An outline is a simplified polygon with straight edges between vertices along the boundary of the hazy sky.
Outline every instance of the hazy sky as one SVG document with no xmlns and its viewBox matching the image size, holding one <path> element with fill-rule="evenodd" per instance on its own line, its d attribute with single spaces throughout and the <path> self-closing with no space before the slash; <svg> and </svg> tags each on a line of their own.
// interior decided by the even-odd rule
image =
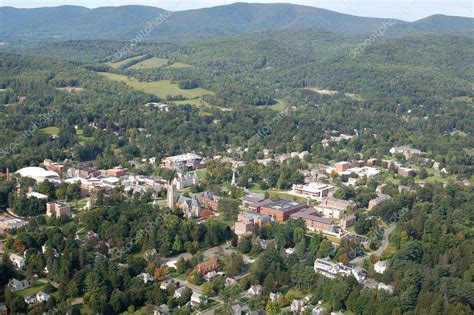
<svg viewBox="0 0 474 315">
<path fill-rule="evenodd" d="M 323 8 L 354 15 L 376 17 L 394 17 L 410 21 L 418 19 L 434 14 L 440 14 L 473 17 L 473 6 L 474 0 L 320 0 L 291 0 L 287 1 L 263 0 L 254 0 L 249 2 L 269 3 L 280 2 L 285 2 L 308 5 Z M 67 1 L 61 0 L 0 0 L 0 6 L 10 6 L 27 8 L 36 7 L 66 5 L 64 4 L 78 5 L 93 8 L 101 6 L 116 6 L 130 4 L 138 4 L 154 6 L 170 10 L 182 10 L 200 8 L 233 3 L 238 1 L 226 0 L 119 0 L 72 0 Z"/>
</svg>

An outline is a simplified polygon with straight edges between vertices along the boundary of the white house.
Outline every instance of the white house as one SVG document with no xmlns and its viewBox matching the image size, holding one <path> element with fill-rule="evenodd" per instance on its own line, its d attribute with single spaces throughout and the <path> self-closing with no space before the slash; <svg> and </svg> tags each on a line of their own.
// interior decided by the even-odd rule
<svg viewBox="0 0 474 315">
<path fill-rule="evenodd" d="M 142 273 L 137 276 L 141 278 L 142 280 L 143 278 L 144 283 L 152 282 L 155 279 L 148 273 Z"/>
<path fill-rule="evenodd" d="M 181 297 L 186 289 L 186 287 L 182 286 L 184 287 L 177 288 L 174 293 L 174 298 L 178 298 L 177 299 L 181 298 Z"/>
<path fill-rule="evenodd" d="M 163 281 L 160 285 L 160 289 L 165 290 L 169 289 L 168 288 L 171 284 L 171 282 L 169 281 Z"/>
<path fill-rule="evenodd" d="M 38 303 L 45 302 L 46 302 L 50 299 L 50 295 L 49 295 L 46 293 L 42 291 L 39 291 L 36 295 L 36 299 Z"/>
<path fill-rule="evenodd" d="M 378 290 L 382 290 L 391 294 L 393 293 L 393 287 L 392 285 L 388 285 L 383 283 L 379 283 L 377 287 Z"/>
<path fill-rule="evenodd" d="M 28 296 L 24 297 L 25 304 L 26 303 L 30 305 L 36 304 L 37 302 L 36 296 Z"/>
<path fill-rule="evenodd" d="M 14 292 L 22 290 L 30 287 L 30 285 L 29 281 L 25 280 L 23 280 L 21 281 L 14 278 L 9 281 L 8 286 L 12 292 Z"/>
<path fill-rule="evenodd" d="M 291 311 L 292 312 L 297 314 L 303 311 L 305 307 L 306 303 L 306 301 L 304 300 L 298 300 L 294 299 L 292 302 L 290 307 Z"/>
<path fill-rule="evenodd" d="M 281 292 L 277 292 L 275 293 L 271 292 L 269 296 L 269 297 L 272 302 L 280 301 L 279 300 L 283 298 L 283 296 Z"/>
<path fill-rule="evenodd" d="M 198 307 L 202 305 L 206 305 L 208 302 L 207 297 L 196 292 L 193 292 L 190 302 L 192 307 Z"/>
<path fill-rule="evenodd" d="M 263 292 L 263 287 L 260 285 L 253 285 L 248 289 L 247 294 L 249 296 L 260 296 Z"/>
<path fill-rule="evenodd" d="M 17 268 L 18 269 L 22 269 L 26 264 L 26 259 L 16 254 L 10 254 L 10 260 Z"/>
<path fill-rule="evenodd" d="M 383 274 L 385 271 L 387 267 L 387 263 L 384 261 L 378 261 L 378 262 L 374 264 L 374 271 L 378 273 Z"/>
</svg>

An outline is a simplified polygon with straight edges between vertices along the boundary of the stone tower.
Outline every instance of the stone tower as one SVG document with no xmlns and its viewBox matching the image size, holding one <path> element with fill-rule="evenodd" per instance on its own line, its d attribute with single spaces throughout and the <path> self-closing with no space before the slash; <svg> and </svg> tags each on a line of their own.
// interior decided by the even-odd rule
<svg viewBox="0 0 474 315">
<path fill-rule="evenodd" d="M 167 185 L 167 204 L 170 209 L 172 209 L 175 207 L 177 194 L 176 192 L 176 188 L 175 184 L 171 183 Z"/>
</svg>

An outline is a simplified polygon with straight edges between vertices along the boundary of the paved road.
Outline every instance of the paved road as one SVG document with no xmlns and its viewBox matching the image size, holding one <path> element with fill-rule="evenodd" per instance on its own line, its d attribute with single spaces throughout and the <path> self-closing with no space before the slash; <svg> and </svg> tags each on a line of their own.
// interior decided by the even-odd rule
<svg viewBox="0 0 474 315">
<path fill-rule="evenodd" d="M 385 229 L 383 237 L 381 246 L 375 252 L 371 252 L 361 256 L 359 256 L 350 261 L 350 264 L 355 265 L 357 265 L 361 263 L 368 257 L 372 254 L 379 256 L 383 253 L 384 250 L 388 247 L 389 243 L 389 237 L 391 233 L 395 230 L 396 226 L 396 224 L 392 224 L 386 229 Z"/>
<path fill-rule="evenodd" d="M 379 257 L 388 246 L 389 244 L 389 237 L 391 233 L 395 230 L 396 226 L 396 224 L 391 224 L 385 231 L 383 237 L 382 243 L 379 249 L 375 251 L 374 255 L 375 254 Z"/>
</svg>

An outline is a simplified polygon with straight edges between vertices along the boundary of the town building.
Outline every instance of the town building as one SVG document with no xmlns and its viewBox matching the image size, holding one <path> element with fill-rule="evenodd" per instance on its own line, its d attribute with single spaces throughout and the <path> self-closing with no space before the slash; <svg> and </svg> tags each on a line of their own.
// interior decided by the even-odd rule
<svg viewBox="0 0 474 315">
<path fill-rule="evenodd" d="M 420 155 L 424 153 L 421 150 L 412 148 L 409 146 L 399 146 L 397 147 L 393 147 L 389 150 L 392 155 L 399 154 L 403 154 L 408 160 L 411 156 L 416 155 Z"/>
<path fill-rule="evenodd" d="M 291 214 L 295 213 L 307 207 L 306 204 L 290 200 L 278 200 L 280 201 L 273 202 L 265 205 L 261 207 L 259 212 L 271 216 L 274 220 L 279 222 L 283 222 L 289 219 Z"/>
<path fill-rule="evenodd" d="M 340 219 L 344 214 L 347 210 L 355 208 L 356 206 L 355 202 L 331 197 L 325 197 L 319 205 L 315 206 L 315 209 L 325 216 Z"/>
<path fill-rule="evenodd" d="M 239 237 L 242 236 L 250 235 L 254 228 L 256 224 L 260 226 L 271 223 L 271 219 L 270 216 L 264 214 L 260 214 L 249 212 L 241 212 L 238 216 L 237 220 L 234 225 L 234 231 Z"/>
<path fill-rule="evenodd" d="M 377 194 L 379 195 L 375 198 L 369 201 L 368 205 L 368 209 L 369 211 L 373 209 L 374 207 L 387 201 L 391 199 L 391 196 L 384 194 Z"/>
<path fill-rule="evenodd" d="M 349 162 L 345 161 L 343 161 L 335 164 L 335 168 L 336 172 L 340 173 L 345 171 L 353 167 L 353 164 Z"/>
<path fill-rule="evenodd" d="M 59 217 L 63 215 L 70 216 L 71 214 L 70 208 L 68 205 L 55 201 L 57 202 L 50 202 L 46 204 L 46 215 L 50 217 L 52 216 Z"/>
<path fill-rule="evenodd" d="M 259 213 L 262 207 L 269 204 L 273 203 L 273 201 L 269 199 L 265 199 L 263 200 L 258 202 L 252 203 L 254 204 L 249 204 L 248 210 L 255 213 Z"/>
<path fill-rule="evenodd" d="M 199 178 L 196 174 L 195 172 L 191 172 L 184 174 L 180 172 L 178 172 L 176 177 L 173 180 L 173 184 L 175 184 L 177 189 L 180 190 L 184 189 L 193 185 L 195 185 L 199 184 Z"/>
<path fill-rule="evenodd" d="M 176 190 L 176 186 L 173 184 L 167 186 L 167 204 L 168 208 L 173 209 L 175 206 L 178 198 Z"/>
<path fill-rule="evenodd" d="M 398 167 L 397 172 L 397 174 L 403 177 L 411 177 L 415 176 L 415 171 L 413 169 L 405 167 Z"/>
<path fill-rule="evenodd" d="M 34 179 L 37 183 L 40 183 L 44 181 L 56 182 L 60 182 L 60 177 L 58 173 L 38 167 L 26 167 L 19 170 L 14 174 L 16 174 L 22 177 L 26 177 Z"/>
<path fill-rule="evenodd" d="M 247 194 L 241 198 L 240 199 L 242 203 L 242 207 L 245 208 L 249 209 L 249 208 L 257 203 L 261 202 L 265 200 L 265 198 L 264 194 L 248 193 L 250 194 Z"/>
<path fill-rule="evenodd" d="M 28 225 L 28 222 L 20 219 L 15 218 L 11 219 L 5 216 L 0 216 L 0 228 L 6 231 L 15 231 Z"/>
<path fill-rule="evenodd" d="M 190 219 L 194 219 L 199 218 L 201 214 L 203 209 L 200 202 L 197 198 L 193 198 L 185 197 L 181 195 L 178 199 L 176 206 L 182 210 L 186 218 Z"/>
<path fill-rule="evenodd" d="M 293 219 L 302 219 L 305 223 L 306 227 L 309 231 L 316 232 L 331 233 L 335 232 L 335 226 L 332 220 L 328 218 L 321 217 L 316 209 L 312 208 L 307 208 L 292 214 L 289 216 Z"/>
<path fill-rule="evenodd" d="M 106 170 L 106 175 L 109 176 L 119 178 L 128 174 L 128 170 L 124 168 L 120 167 L 114 167 L 114 168 Z"/>
<path fill-rule="evenodd" d="M 191 170 L 197 169 L 201 168 L 201 162 L 203 159 L 199 155 L 192 153 L 187 153 L 181 155 L 166 157 L 168 158 L 163 159 L 161 166 L 165 168 L 171 169 L 175 169 L 180 170 L 184 168 Z"/>
<path fill-rule="evenodd" d="M 216 195 L 209 192 L 204 192 L 201 194 L 197 195 L 197 198 L 204 209 L 210 210 L 214 212 L 218 212 L 218 206 L 219 202 L 222 198 L 221 197 Z"/>
<path fill-rule="evenodd" d="M 343 230 L 347 230 L 348 228 L 352 226 L 357 222 L 357 218 L 355 215 L 351 214 L 352 215 L 349 215 L 340 219 L 340 225 Z"/>
<path fill-rule="evenodd" d="M 336 188 L 333 186 L 328 184 L 315 182 L 312 182 L 306 185 L 293 185 L 293 191 L 294 193 L 306 196 L 312 199 L 319 199 L 328 196 L 330 192 L 334 190 Z"/>
</svg>

